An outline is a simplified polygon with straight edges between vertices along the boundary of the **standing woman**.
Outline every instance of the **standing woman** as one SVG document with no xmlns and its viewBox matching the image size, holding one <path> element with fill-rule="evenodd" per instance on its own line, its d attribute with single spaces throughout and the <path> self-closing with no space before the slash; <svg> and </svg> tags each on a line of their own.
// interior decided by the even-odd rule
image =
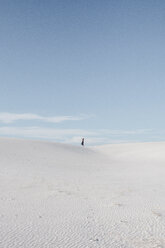
<svg viewBox="0 0 165 248">
<path fill-rule="evenodd" d="M 84 146 L 84 138 L 82 138 L 82 140 L 81 145 Z"/>
</svg>

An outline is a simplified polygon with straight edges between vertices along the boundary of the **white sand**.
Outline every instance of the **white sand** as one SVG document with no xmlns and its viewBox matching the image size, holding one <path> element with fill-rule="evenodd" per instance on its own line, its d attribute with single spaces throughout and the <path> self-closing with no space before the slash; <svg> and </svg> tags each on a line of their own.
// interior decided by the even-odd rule
<svg viewBox="0 0 165 248">
<path fill-rule="evenodd" d="M 153 143 L 110 145 L 93 148 L 79 147 L 68 145 L 45 142 L 28 141 L 0 138 L 0 248 L 17 248 L 21 247 L 32 248 L 82 248 L 118 248 L 156 248 L 165 247 L 165 143 Z"/>
</svg>

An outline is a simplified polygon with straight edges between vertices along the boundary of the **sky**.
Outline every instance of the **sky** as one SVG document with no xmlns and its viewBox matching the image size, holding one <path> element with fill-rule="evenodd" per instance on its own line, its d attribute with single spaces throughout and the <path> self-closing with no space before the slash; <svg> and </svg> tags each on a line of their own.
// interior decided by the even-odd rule
<svg viewBox="0 0 165 248">
<path fill-rule="evenodd" d="M 75 144 L 79 144 L 83 136 L 87 145 L 95 145 L 111 143 L 132 142 L 165 141 L 165 67 L 165 0 L 45 0 L 0 0 L 0 137 L 14 137 L 34 139 L 41 139 Z"/>
</svg>

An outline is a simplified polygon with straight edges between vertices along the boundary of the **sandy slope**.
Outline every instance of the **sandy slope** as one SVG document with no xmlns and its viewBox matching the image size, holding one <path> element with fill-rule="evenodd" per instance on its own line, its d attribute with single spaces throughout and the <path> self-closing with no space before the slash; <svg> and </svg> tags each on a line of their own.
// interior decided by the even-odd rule
<svg viewBox="0 0 165 248">
<path fill-rule="evenodd" d="M 25 247 L 29 248 L 33 247 L 38 248 L 52 247 L 59 248 L 85 248 L 89 247 L 108 248 L 114 247 L 125 248 L 144 247 L 148 248 L 165 247 L 165 143 L 126 144 L 120 145 L 110 145 L 93 148 L 78 147 L 67 145 L 45 142 L 27 141 L 11 139 L 0 139 L 0 248 L 12 248 Z"/>
</svg>

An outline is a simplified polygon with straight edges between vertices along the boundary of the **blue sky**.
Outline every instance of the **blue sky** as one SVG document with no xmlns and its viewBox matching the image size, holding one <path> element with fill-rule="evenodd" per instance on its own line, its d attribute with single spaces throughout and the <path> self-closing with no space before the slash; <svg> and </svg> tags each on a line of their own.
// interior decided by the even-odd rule
<svg viewBox="0 0 165 248">
<path fill-rule="evenodd" d="M 160 141 L 165 140 L 165 117 L 164 113 L 165 99 L 165 51 L 164 47 L 165 41 L 165 0 L 144 0 L 60 0 L 0 0 L 0 135 L 3 136 L 53 140 L 58 142 L 79 143 L 83 135 L 88 145 L 138 141 Z"/>
</svg>

